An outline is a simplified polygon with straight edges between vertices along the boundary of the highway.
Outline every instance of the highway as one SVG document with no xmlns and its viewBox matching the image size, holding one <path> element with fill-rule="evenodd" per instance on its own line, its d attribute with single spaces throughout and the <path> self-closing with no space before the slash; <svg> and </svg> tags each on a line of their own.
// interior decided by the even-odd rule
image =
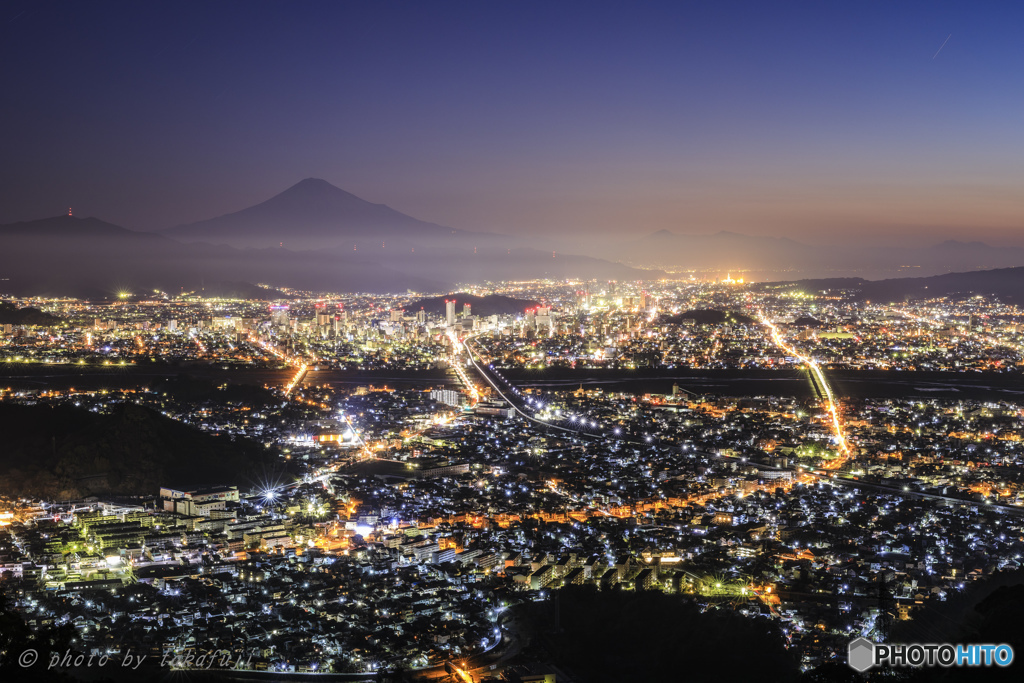
<svg viewBox="0 0 1024 683">
<path fill-rule="evenodd" d="M 824 391 L 824 407 L 829 414 L 833 433 L 836 441 L 841 459 L 833 464 L 836 468 L 841 465 L 843 460 L 852 454 L 838 413 L 838 407 L 831 388 L 819 364 L 811 357 L 801 353 L 785 341 L 777 327 L 760 311 L 759 316 L 762 324 L 767 327 L 774 343 L 781 349 L 792 356 L 801 360 L 811 371 L 813 380 L 817 387 L 819 392 Z"/>
<path fill-rule="evenodd" d="M 609 438 L 606 434 L 594 428 L 588 429 L 572 428 L 537 418 L 529 412 L 529 408 L 526 402 L 519 394 L 518 390 L 506 381 L 489 366 L 481 364 L 469 344 L 473 337 L 467 337 L 460 342 L 473 366 L 481 377 L 507 402 L 514 411 L 524 418 L 545 427 L 579 435 L 603 438 Z"/>
<path fill-rule="evenodd" d="M 707 456 L 742 461 L 762 469 L 793 472 L 797 477 L 801 474 L 817 478 L 835 485 L 854 489 L 869 490 L 897 496 L 938 500 L 954 504 L 993 510 L 1016 515 L 1024 515 L 1024 508 L 993 503 L 981 503 L 945 495 L 909 490 L 887 485 L 841 477 L 826 469 L 790 468 L 766 465 L 738 457 L 694 452 Z M 549 428 L 593 438 L 610 439 L 617 438 L 604 431 L 568 427 L 539 419 L 529 413 L 529 408 L 517 390 L 488 365 L 481 364 L 469 344 L 473 337 L 468 337 L 461 342 L 473 366 L 480 375 L 517 413 L 526 419 Z M 832 392 L 818 364 L 806 356 L 798 353 L 778 336 L 776 343 L 783 349 L 802 360 L 811 368 L 813 375 L 826 391 L 826 397 L 833 427 L 841 438 L 843 460 L 850 455 L 848 444 L 836 411 Z M 774 325 L 766 322 L 774 337 L 779 334 Z"/>
<path fill-rule="evenodd" d="M 696 454 L 714 458 L 727 459 L 752 465 L 760 469 L 779 471 L 787 471 L 812 477 L 834 485 L 854 489 L 875 491 L 881 493 L 909 498 L 930 499 L 986 510 L 993 510 L 1016 515 L 1024 515 L 1024 507 L 1011 506 L 995 503 L 983 503 L 945 495 L 925 492 L 840 476 L 833 472 L 821 469 L 780 467 L 765 464 L 736 456 L 721 455 L 697 450 Z"/>
</svg>

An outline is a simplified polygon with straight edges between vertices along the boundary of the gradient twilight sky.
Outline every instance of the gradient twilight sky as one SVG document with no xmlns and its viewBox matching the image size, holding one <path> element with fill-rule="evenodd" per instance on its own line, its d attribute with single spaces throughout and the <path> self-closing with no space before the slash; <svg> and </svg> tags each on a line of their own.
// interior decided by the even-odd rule
<svg viewBox="0 0 1024 683">
<path fill-rule="evenodd" d="M 231 212 L 264 200 L 306 177 L 320 177 L 369 200 L 451 227 L 521 234 L 640 234 L 665 229 L 683 233 L 738 232 L 792 237 L 814 243 L 971 239 L 1024 246 L 1024 4 L 1016 2 L 616 2 L 203 2 L 56 3 L 7 0 L 0 13 L 0 224 L 74 211 L 136 229 L 155 229 Z"/>
</svg>

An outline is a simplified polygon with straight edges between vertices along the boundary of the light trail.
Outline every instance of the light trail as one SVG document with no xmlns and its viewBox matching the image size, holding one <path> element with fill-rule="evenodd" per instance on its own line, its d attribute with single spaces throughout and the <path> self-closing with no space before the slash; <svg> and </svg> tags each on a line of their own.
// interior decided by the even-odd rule
<svg viewBox="0 0 1024 683">
<path fill-rule="evenodd" d="M 811 357 L 800 352 L 785 341 L 777 327 L 767 318 L 763 312 L 758 312 L 761 323 L 768 328 L 774 343 L 788 354 L 797 358 L 811 370 L 819 385 L 825 393 L 825 407 L 830 416 L 831 426 L 839 448 L 840 455 L 844 458 L 851 456 L 851 452 L 838 412 L 833 392 L 817 362 Z M 832 467 L 826 469 L 835 469 L 842 463 L 834 463 Z"/>
<path fill-rule="evenodd" d="M 447 335 L 452 345 L 452 354 L 449 358 L 449 364 L 455 371 L 460 380 L 469 393 L 473 404 L 479 403 L 480 397 L 479 392 L 474 384 L 470 379 L 459 360 L 460 348 L 464 345 L 452 328 L 448 328 Z"/>
<path fill-rule="evenodd" d="M 357 444 L 362 446 L 362 453 L 369 459 L 375 459 L 377 458 L 367 442 L 361 436 L 349 417 L 346 413 L 342 413 L 341 416 L 348 426 L 353 435 L 353 440 L 357 442 Z"/>
<path fill-rule="evenodd" d="M 463 668 L 458 666 L 459 665 L 451 664 L 452 668 L 454 672 L 458 677 L 458 679 L 464 683 L 474 683 L 474 680 L 471 674 Z"/>
<path fill-rule="evenodd" d="M 290 395 L 291 392 L 304 377 L 308 370 L 308 366 L 303 362 L 298 369 L 295 375 L 285 389 L 284 393 L 286 397 Z"/>
<path fill-rule="evenodd" d="M 469 345 L 475 337 L 468 337 L 461 341 L 470 361 L 483 378 L 495 391 L 518 414 L 528 420 L 546 427 L 571 433 L 589 436 L 603 436 L 595 433 L 563 426 L 550 421 L 533 416 L 521 409 L 517 403 L 504 392 L 500 388 L 488 372 L 481 367 Z"/>
<path fill-rule="evenodd" d="M 469 393 L 473 404 L 477 403 L 480 399 L 479 392 L 474 384 L 470 379 L 459 360 L 460 349 L 463 345 L 454 330 L 449 329 L 447 335 L 452 345 L 453 352 L 449 359 L 449 364 L 455 371 L 460 380 Z"/>
<path fill-rule="evenodd" d="M 295 375 L 286 387 L 284 391 L 286 398 L 302 380 L 308 371 L 309 367 L 308 364 L 297 357 L 291 356 L 279 350 L 273 346 L 249 335 L 248 340 L 266 351 L 289 364 L 297 367 L 297 371 Z"/>
</svg>

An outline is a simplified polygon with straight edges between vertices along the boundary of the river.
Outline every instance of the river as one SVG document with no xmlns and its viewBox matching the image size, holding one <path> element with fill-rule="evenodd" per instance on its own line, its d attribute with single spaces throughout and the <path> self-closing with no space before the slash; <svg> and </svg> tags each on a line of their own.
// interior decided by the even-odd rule
<svg viewBox="0 0 1024 683">
<path fill-rule="evenodd" d="M 668 394 L 676 384 L 683 390 L 703 395 L 750 396 L 791 396 L 811 399 L 814 395 L 805 370 L 641 370 L 548 369 L 544 370 L 506 370 L 504 376 L 518 386 L 557 390 L 599 387 L 607 391 Z M 166 365 L 99 368 L 62 365 L 36 365 L 0 364 L 0 387 L 15 389 L 113 389 L 145 386 L 163 377 L 184 375 L 221 382 L 278 386 L 286 385 L 294 375 L 294 369 L 263 369 L 204 364 L 173 366 Z M 825 370 L 836 396 L 854 398 L 893 398 L 897 397 L 999 400 L 1024 403 L 1024 376 L 1002 373 L 971 373 Z M 365 371 L 311 370 L 303 381 L 305 385 L 327 384 L 340 389 L 368 386 L 399 388 L 423 388 L 458 385 L 457 380 L 444 370 L 411 371 L 391 370 Z"/>
</svg>

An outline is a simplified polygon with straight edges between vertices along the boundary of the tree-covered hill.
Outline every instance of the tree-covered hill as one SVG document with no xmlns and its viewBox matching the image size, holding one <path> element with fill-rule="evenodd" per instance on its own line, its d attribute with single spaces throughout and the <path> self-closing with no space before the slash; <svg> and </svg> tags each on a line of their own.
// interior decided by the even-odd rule
<svg viewBox="0 0 1024 683">
<path fill-rule="evenodd" d="M 170 419 L 150 409 L 132 404 L 119 405 L 109 414 L 99 414 L 69 406 L 0 404 L 0 432 L 3 436 L 3 446 L 0 450 L 0 493 L 58 499 L 74 499 L 93 494 L 147 495 L 156 493 L 160 485 L 195 486 L 218 484 L 248 484 L 274 466 L 276 455 L 261 445 L 243 440 L 209 434 Z"/>
<path fill-rule="evenodd" d="M 0 302 L 0 324 L 30 325 L 43 326 L 53 326 L 61 323 L 62 319 L 33 307 L 18 307 L 14 304 L 9 302 Z"/>
<path fill-rule="evenodd" d="M 562 662 L 586 680 L 624 683 L 654 681 L 794 681 L 799 673 L 796 659 L 785 647 L 785 641 L 778 622 L 746 617 L 728 608 L 704 612 L 686 596 L 665 594 L 659 591 L 598 591 L 592 586 L 571 586 L 558 593 L 560 633 L 553 637 Z"/>
</svg>

